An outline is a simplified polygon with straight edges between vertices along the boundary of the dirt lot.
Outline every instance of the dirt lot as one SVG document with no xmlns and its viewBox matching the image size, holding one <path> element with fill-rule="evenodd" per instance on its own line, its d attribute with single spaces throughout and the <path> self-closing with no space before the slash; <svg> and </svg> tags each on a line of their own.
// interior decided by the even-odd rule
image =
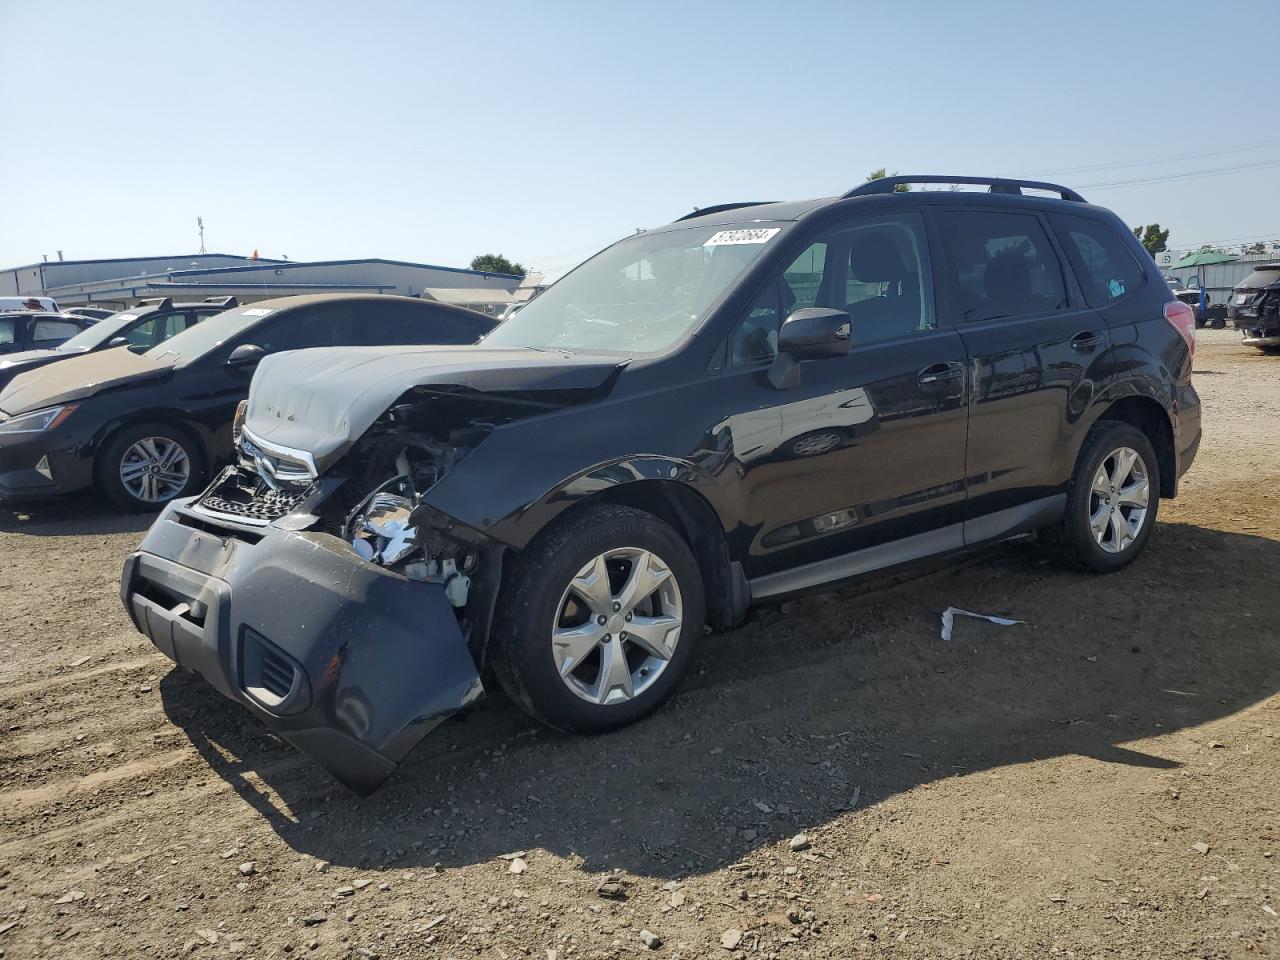
<svg viewBox="0 0 1280 960">
<path fill-rule="evenodd" d="M 86 502 L 0 511 L 0 955 L 9 958 L 220 956 L 571 958 L 618 957 L 1231 957 L 1280 955 L 1280 361 L 1237 345 L 1234 331 L 1204 332 L 1196 366 L 1205 412 L 1205 445 L 1178 501 L 1166 504 L 1145 557 L 1107 579 L 1059 572 L 1029 543 L 762 611 L 745 628 L 708 640 L 697 676 L 668 708 L 647 722 L 605 738 L 569 739 L 535 727 L 499 698 L 442 727 L 379 793 L 359 801 L 203 684 L 178 673 L 131 629 L 117 599 L 117 569 L 147 524 Z M 1031 621 L 1011 628 L 962 619 L 950 644 L 938 639 L 938 615 L 948 604 Z M 596 893 L 608 874 L 618 875 L 621 899 Z"/>
</svg>

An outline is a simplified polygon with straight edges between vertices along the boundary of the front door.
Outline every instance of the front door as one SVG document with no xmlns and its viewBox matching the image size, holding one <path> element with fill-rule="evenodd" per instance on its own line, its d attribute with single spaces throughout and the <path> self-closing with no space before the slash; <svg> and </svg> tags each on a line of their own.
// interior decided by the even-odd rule
<svg viewBox="0 0 1280 960">
<path fill-rule="evenodd" d="M 1034 514 L 1038 504 L 1051 511 L 1049 499 L 1059 495 L 1073 468 L 1079 421 L 1100 383 L 1097 368 L 1108 349 L 1108 327 L 1074 287 L 1042 216 L 1033 211 L 1010 212 L 976 208 L 940 210 L 937 217 L 946 250 L 955 321 L 970 358 L 972 384 L 967 461 L 969 538 L 970 542 L 1005 533 L 990 518 L 994 514 L 1016 526 L 1018 510 Z"/>
<path fill-rule="evenodd" d="M 964 346 L 954 327 L 939 324 L 934 311 L 933 278 L 923 220 L 915 213 L 854 218 L 821 231 L 793 263 L 758 295 L 752 308 L 730 336 L 727 368 L 719 377 L 722 402 L 738 411 L 718 426 L 717 445 L 736 461 L 734 473 L 744 521 L 733 545 L 759 598 L 845 575 L 836 570 L 851 554 L 911 536 L 927 536 L 960 519 L 963 499 L 966 418 Z M 767 381 L 780 321 L 796 308 L 834 307 L 850 312 L 853 346 L 847 356 L 802 361 L 799 385 L 778 390 Z"/>
</svg>

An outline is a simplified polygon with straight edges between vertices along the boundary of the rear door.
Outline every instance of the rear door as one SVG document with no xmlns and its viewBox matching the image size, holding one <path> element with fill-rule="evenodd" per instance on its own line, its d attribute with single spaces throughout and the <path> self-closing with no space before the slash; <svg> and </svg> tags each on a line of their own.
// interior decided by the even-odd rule
<svg viewBox="0 0 1280 960">
<path fill-rule="evenodd" d="M 1032 208 L 1011 210 L 977 207 L 942 209 L 936 215 L 946 249 L 953 317 L 968 352 L 971 380 L 967 461 L 968 490 L 966 538 L 970 543 L 1003 533 L 1002 524 L 1017 525 L 1020 514 L 1030 514 L 1061 491 L 1072 470 L 1079 440 L 1077 422 L 1099 385 L 1098 365 L 1108 346 L 1108 328 L 1099 315 L 1083 299 L 1042 214 Z"/>
<path fill-rule="evenodd" d="M 92 325 L 87 321 L 82 325 L 73 320 L 60 317 L 36 317 L 28 320 L 28 339 L 31 349 L 52 349 L 79 333 L 83 328 Z"/>
<path fill-rule="evenodd" d="M 0 316 L 0 355 L 18 352 L 24 349 L 24 324 L 22 318 L 17 315 Z"/>
<path fill-rule="evenodd" d="M 728 367 L 717 376 L 717 404 L 734 412 L 711 429 L 716 447 L 737 461 L 734 495 L 742 498 L 745 524 L 734 536 L 750 531 L 750 542 L 734 544 L 758 598 L 857 573 L 855 553 L 916 535 L 926 536 L 960 519 L 964 496 L 965 352 L 959 336 L 949 323 L 939 323 L 934 308 L 934 280 L 924 220 L 918 212 L 854 217 L 820 231 L 782 274 L 764 288 L 728 340 Z M 852 346 L 848 356 L 803 360 L 799 385 L 777 390 L 765 375 L 775 355 L 778 324 L 794 310 L 813 306 L 846 309 L 851 315 Z M 931 543 L 920 551 L 960 545 L 958 527 L 952 544 Z"/>
</svg>

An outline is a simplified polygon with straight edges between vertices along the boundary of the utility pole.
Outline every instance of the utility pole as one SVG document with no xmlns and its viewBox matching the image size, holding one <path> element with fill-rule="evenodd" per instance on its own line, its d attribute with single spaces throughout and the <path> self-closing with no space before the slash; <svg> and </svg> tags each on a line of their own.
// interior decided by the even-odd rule
<svg viewBox="0 0 1280 960">
<path fill-rule="evenodd" d="M 207 253 L 205 245 L 204 234 L 204 227 L 202 217 L 198 216 L 197 221 L 200 241 L 199 254 L 204 255 Z"/>
</svg>

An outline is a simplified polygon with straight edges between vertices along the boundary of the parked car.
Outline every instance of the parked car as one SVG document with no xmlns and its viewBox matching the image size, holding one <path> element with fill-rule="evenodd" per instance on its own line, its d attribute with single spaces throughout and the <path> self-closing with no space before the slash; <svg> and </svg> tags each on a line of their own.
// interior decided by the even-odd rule
<svg viewBox="0 0 1280 960">
<path fill-rule="evenodd" d="M 94 320 L 103 320 L 113 315 L 119 311 L 105 308 L 82 306 L 66 308 L 63 312 L 73 315 L 85 317 Z"/>
<path fill-rule="evenodd" d="M 356 790 L 372 790 L 434 725 L 475 698 L 489 674 L 531 715 L 563 731 L 600 732 L 640 719 L 669 697 L 691 667 L 707 625 L 732 627 L 752 604 L 770 603 L 880 568 L 1039 530 L 1062 560 L 1085 571 L 1114 572 L 1134 560 L 1152 534 L 1161 497 L 1174 497 L 1200 443 L 1200 403 L 1190 378 L 1195 335 L 1190 307 L 1174 299 L 1154 263 L 1118 217 L 1053 184 L 947 177 L 887 177 L 830 200 L 714 206 L 617 242 L 567 275 L 473 347 L 317 349 L 269 357 L 259 366 L 239 428 L 238 458 L 199 496 L 170 503 L 123 569 L 122 597 L 137 629 Z M 992 192 L 894 191 L 900 183 L 986 183 Z M 1062 199 L 1022 195 L 1023 187 L 1055 191 Z"/>
<path fill-rule="evenodd" d="M 1233 288 L 1228 309 L 1228 317 L 1242 334 L 1242 342 L 1266 352 L 1280 349 L 1280 263 L 1259 265 L 1256 269 Z"/>
<path fill-rule="evenodd" d="M 142 353 L 191 326 L 237 305 L 235 297 L 223 297 L 192 303 L 173 303 L 170 297 L 111 315 L 111 319 L 96 321 L 85 318 L 87 325 L 77 334 L 53 348 L 33 349 L 6 355 L 0 362 L 0 390 L 21 373 L 84 353 L 124 346 L 136 353 Z"/>
<path fill-rule="evenodd" d="M 232 309 L 189 328 L 139 354 L 123 348 L 78 356 L 17 376 L 0 394 L 0 494 L 12 498 L 71 493 L 95 486 L 122 509 L 155 510 L 173 498 L 198 490 L 207 480 L 207 473 L 232 457 L 232 421 L 238 403 L 247 395 L 253 370 L 264 356 L 314 346 L 405 345 L 429 343 L 468 344 L 493 327 L 493 320 L 473 312 L 433 302 L 392 296 L 332 294 L 278 298 Z"/>
<path fill-rule="evenodd" d="M 0 312 L 29 311 L 56 313 L 60 312 L 58 303 L 53 298 L 41 296 L 0 296 Z"/>
<path fill-rule="evenodd" d="M 44 350 L 56 347 L 96 323 L 86 318 L 54 312 L 32 311 L 0 313 L 0 358 L 31 350 Z"/>
</svg>

